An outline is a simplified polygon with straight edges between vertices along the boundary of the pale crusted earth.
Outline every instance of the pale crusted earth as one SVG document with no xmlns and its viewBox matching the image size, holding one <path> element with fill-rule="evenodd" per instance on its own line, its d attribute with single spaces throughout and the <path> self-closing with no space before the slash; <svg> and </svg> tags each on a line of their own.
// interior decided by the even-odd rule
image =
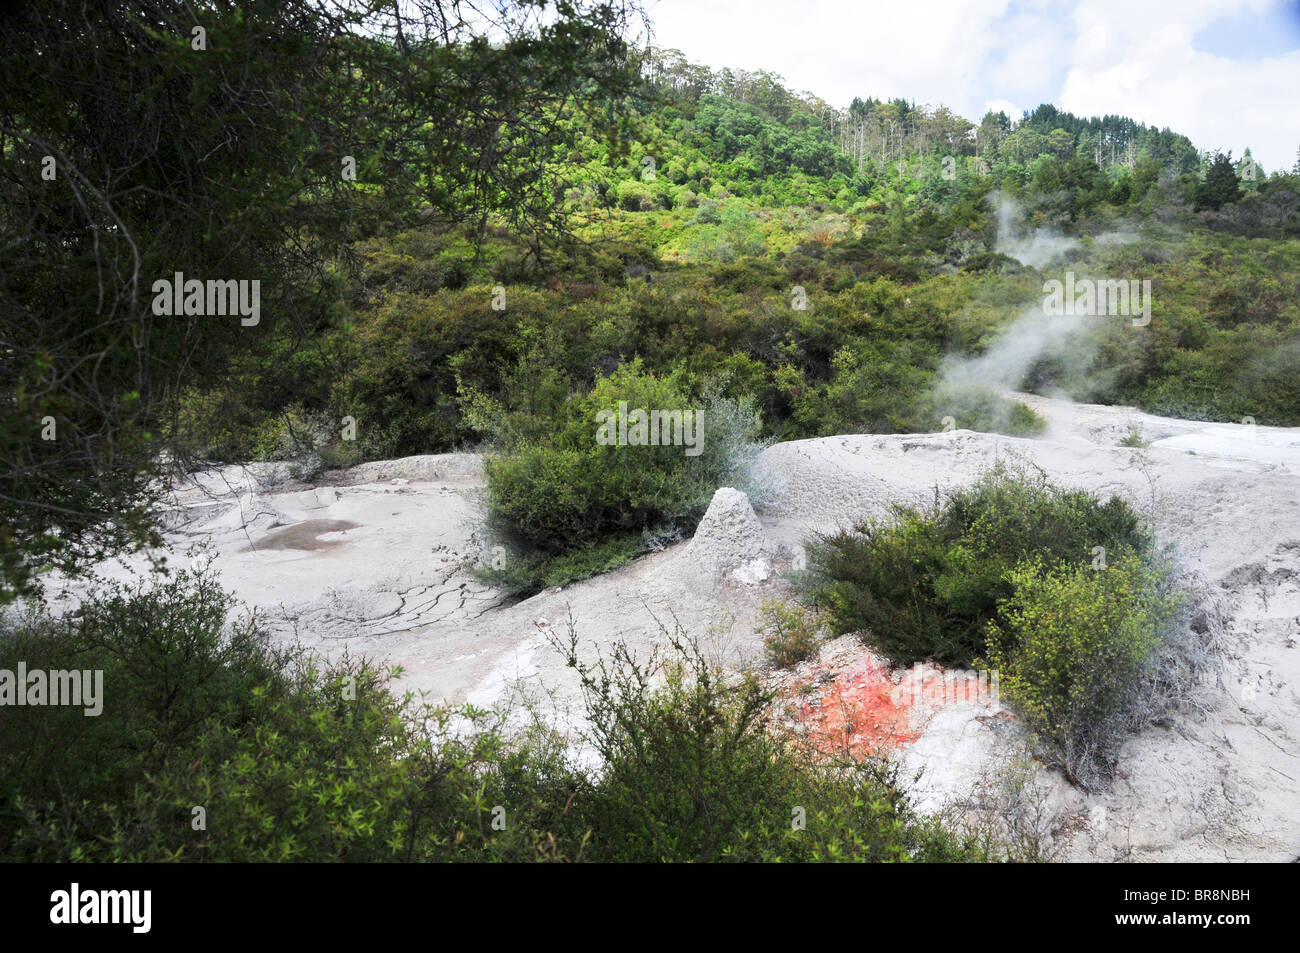
<svg viewBox="0 0 1300 953">
<path fill-rule="evenodd" d="M 755 507 L 738 491 L 721 489 L 695 537 L 601 577 L 511 604 L 468 572 L 474 561 L 491 559 L 475 535 L 482 478 L 477 456 L 452 454 L 380 462 L 329 475 L 310 486 L 290 481 L 284 466 L 267 464 L 209 472 L 179 490 L 167 542 L 177 560 L 193 542 L 209 543 L 222 578 L 275 634 L 329 656 L 345 650 L 402 665 L 404 686 L 441 700 L 491 705 L 519 692 L 548 706 L 563 724 L 579 697 L 573 674 L 552 644 L 571 614 L 588 658 L 622 641 L 643 656 L 676 621 L 727 666 L 761 662 L 761 638 L 753 630 L 761 601 L 791 595 L 786 576 L 809 534 L 886 511 L 891 501 L 920 502 L 941 489 L 969 482 L 998 457 L 1031 460 L 1061 484 L 1125 496 L 1151 517 L 1160 538 L 1178 543 L 1186 563 L 1204 575 L 1231 613 L 1224 684 L 1211 690 L 1209 714 L 1189 712 L 1132 740 L 1122 752 L 1118 777 L 1110 793 L 1088 796 L 1022 759 L 1015 720 L 972 702 L 915 710 L 912 728 L 920 735 L 899 753 L 906 775 L 922 772 L 914 796 L 927 811 L 982 804 L 1047 835 L 1061 858 L 1079 860 L 1294 860 L 1300 848 L 1300 429 L 1170 420 L 1124 408 L 1092 406 L 1020 395 L 1051 422 L 1043 439 L 1025 440 L 968 432 L 894 436 L 851 435 L 775 444 L 757 461 L 775 494 Z M 861 651 L 844 638 L 824 648 L 822 660 L 846 659 Z M 1135 450 L 1118 443 L 1135 428 L 1150 446 Z M 1019 780 L 1029 794 L 1009 795 Z"/>
</svg>

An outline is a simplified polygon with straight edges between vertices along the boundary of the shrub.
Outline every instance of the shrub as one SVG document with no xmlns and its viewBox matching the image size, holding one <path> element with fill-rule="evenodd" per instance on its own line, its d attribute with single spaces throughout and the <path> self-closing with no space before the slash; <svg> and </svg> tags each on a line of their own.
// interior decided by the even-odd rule
<svg viewBox="0 0 1300 953">
<path fill-rule="evenodd" d="M 692 260 L 712 262 L 731 263 L 737 259 L 737 251 L 728 239 L 726 234 L 719 226 L 705 225 L 692 231 L 689 236 L 685 250 L 687 257 Z"/>
<path fill-rule="evenodd" d="M 647 211 L 656 208 L 661 197 L 637 179 L 626 179 L 619 183 L 617 191 L 619 205 L 625 210 L 631 212 Z"/>
<path fill-rule="evenodd" d="M 899 665 L 931 659 L 947 666 L 999 669 L 1002 692 L 1035 735 L 1047 764 L 1062 767 L 1073 782 L 1092 789 L 1104 784 L 1122 741 L 1195 697 L 1203 676 L 1214 669 L 1221 618 L 1190 586 L 1169 553 L 1154 551 L 1149 535 L 1129 506 L 1115 497 L 1103 503 L 1087 493 L 1062 490 L 1025 471 L 998 466 L 972 485 L 925 509 L 898 507 L 893 522 L 873 522 L 818 540 L 811 549 L 814 598 L 826 608 L 834 631 L 858 631 L 870 645 Z"/>
<path fill-rule="evenodd" d="M 480 567 L 475 574 L 489 585 L 513 595 L 531 594 L 546 588 L 559 587 L 617 569 L 648 551 L 646 533 L 614 536 L 574 551 L 551 556 L 504 547 L 499 566 Z"/>
<path fill-rule="evenodd" d="M 574 803 L 592 834 L 588 856 L 593 860 L 647 861 L 978 861 L 996 858 L 986 845 L 915 816 L 893 770 L 874 762 L 852 765 L 823 763 L 769 726 L 773 693 L 754 676 L 730 677 L 708 661 L 697 646 L 678 629 L 664 633 L 669 654 L 638 661 L 620 644 L 611 657 L 590 665 L 580 661 L 576 634 L 570 621 L 567 641 L 555 641 L 580 674 L 590 729 L 587 737 L 604 766 L 588 797 Z"/>
<path fill-rule="evenodd" d="M 1136 426 L 1132 426 L 1127 434 L 1118 441 L 1119 446 L 1134 448 L 1145 448 L 1149 446 L 1149 442 L 1144 439 L 1140 431 Z"/>
<path fill-rule="evenodd" d="M 893 432 L 926 429 L 915 426 L 915 408 L 929 381 L 927 366 L 934 358 L 924 347 L 903 341 L 844 346 L 834 352 L 829 361 L 830 379 L 825 385 L 796 398 L 793 416 L 804 430 L 820 434 Z"/>
<path fill-rule="evenodd" d="M 819 642 L 817 619 L 803 607 L 771 599 L 760 606 L 760 631 L 765 633 L 764 644 L 766 658 L 773 667 L 780 668 L 790 667 L 816 654 Z"/>
<path fill-rule="evenodd" d="M 711 200 L 706 200 L 698 204 L 698 209 L 693 219 L 694 224 L 713 225 L 719 225 L 722 221 L 718 202 Z"/>
<path fill-rule="evenodd" d="M 358 422 L 356 447 L 368 460 L 450 450 L 464 443 L 470 431 L 459 416 L 456 397 L 458 381 L 494 387 L 506 369 L 518 358 L 519 344 L 516 328 L 520 320 L 546 312 L 546 294 L 511 286 L 507 311 L 492 309 L 493 285 L 485 285 L 426 298 L 394 292 L 360 317 L 351 330 L 349 355 L 338 374 L 330 400 L 334 417 L 353 416 Z"/>
<path fill-rule="evenodd" d="M 1171 631 L 1184 623 L 1187 594 L 1168 585 L 1168 570 L 1157 570 L 1130 552 L 1099 570 L 1075 566 L 1044 567 L 1040 560 L 1027 561 L 1007 574 L 1012 590 L 989 629 L 989 664 L 1001 672 L 1000 690 L 1035 735 L 1049 764 L 1062 767 L 1073 782 L 1095 788 L 1110 775 L 1119 746 L 1128 736 L 1165 713 L 1166 707 L 1155 702 L 1151 690 L 1191 662 L 1194 669 L 1205 667 L 1201 654 L 1179 653 L 1179 660 L 1161 656 L 1160 648 L 1168 642 Z"/>
<path fill-rule="evenodd" d="M 942 384 L 928 396 L 925 417 L 937 424 L 945 417 L 953 417 L 952 424 L 955 428 L 1025 437 L 1034 436 L 1046 430 L 1046 421 L 1030 407 L 1022 402 L 1009 399 L 991 388 L 980 386 L 955 386 Z"/>
<path fill-rule="evenodd" d="M 70 859 L 89 850 L 106 828 L 99 816 L 105 805 L 130 801 L 134 785 L 148 772 L 162 766 L 175 751 L 193 744 L 209 722 L 218 718 L 234 730 L 248 723 L 254 702 L 248 691 L 272 680 L 284 657 L 262 645 L 256 629 L 239 623 L 226 630 L 227 614 L 234 602 L 206 569 L 182 570 L 155 585 L 112 583 L 94 592 L 73 615 L 58 620 L 40 612 L 6 620 L 0 630 L 0 668 L 12 670 L 23 660 L 29 669 L 103 670 L 103 713 L 91 718 L 75 707 L 0 707 L 0 805 L 0 851 L 30 859 Z"/>
<path fill-rule="evenodd" d="M 931 660 L 943 665 L 966 667 L 984 650 L 987 624 L 995 617 L 998 602 L 1012 593 L 1005 574 L 1023 560 L 1037 555 L 1045 566 L 1089 563 L 1096 545 L 1115 555 L 1127 550 L 1146 552 L 1150 541 L 1135 512 L 1123 501 L 1114 497 L 1104 503 L 1086 492 L 1064 490 L 1050 484 L 1043 475 L 999 464 L 974 483 L 925 508 L 895 507 L 892 521 L 869 521 L 844 531 L 818 537 L 810 549 L 813 600 L 827 611 L 833 632 L 860 632 L 871 645 L 898 665 Z"/>
<path fill-rule="evenodd" d="M 259 455 L 261 459 L 288 461 L 290 474 L 296 479 L 310 480 L 324 468 L 327 460 L 334 461 L 341 459 L 340 430 L 326 413 L 306 411 L 299 406 L 290 406 L 274 419 L 275 427 L 265 438 L 264 448 Z"/>
<path fill-rule="evenodd" d="M 400 672 L 346 657 L 323 668 L 296 651 L 274 650 L 250 621 L 226 619 L 233 600 L 204 566 L 149 584 L 113 585 L 91 594 L 74 616 L 59 620 L 40 613 L 5 620 L 0 636 L 0 667 L 104 669 L 104 706 L 98 718 L 69 707 L 0 707 L 0 859 L 27 861 L 350 861 L 484 859 L 529 860 L 571 846 L 562 822 L 567 801 L 587 782 L 569 768 L 557 735 L 532 726 L 508 734 L 485 712 L 419 705 L 390 693 L 387 680 Z M 507 803 L 513 813 L 505 832 L 493 828 L 493 808 Z M 571 841 L 580 858 L 581 831 Z"/>
<path fill-rule="evenodd" d="M 496 434 L 502 442 L 485 463 L 489 519 L 495 535 L 504 536 L 527 552 L 557 556 L 614 536 L 673 528 L 693 529 L 718 486 L 743 483 L 742 470 L 758 448 L 759 418 L 746 403 L 723 398 L 717 389 L 705 389 L 699 400 L 691 399 L 675 377 L 661 378 L 645 372 L 638 360 L 599 380 L 587 396 L 564 403 L 555 429 L 545 436 L 538 430 L 535 442 L 513 441 L 508 433 Z M 695 435 L 699 452 L 688 456 L 686 445 L 618 445 L 597 443 L 601 412 L 616 413 L 622 403 L 628 410 L 696 411 L 699 415 Z"/>
</svg>

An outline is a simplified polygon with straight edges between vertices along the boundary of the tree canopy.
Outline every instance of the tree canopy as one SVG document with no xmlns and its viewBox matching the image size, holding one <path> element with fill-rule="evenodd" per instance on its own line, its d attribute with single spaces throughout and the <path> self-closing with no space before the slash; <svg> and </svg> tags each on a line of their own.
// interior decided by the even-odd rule
<svg viewBox="0 0 1300 953">
<path fill-rule="evenodd" d="M 501 213 L 538 254 L 569 235 L 553 159 L 576 133 L 562 118 L 581 108 L 615 118 L 636 74 L 635 7 L 623 2 L 415 2 L 383 7 L 360 0 L 183 3 L 164 0 L 55 0 L 7 8 L 0 23 L 0 231 L 5 251 L 0 270 L 0 598 L 25 587 L 41 565 L 75 566 L 113 549 L 151 541 L 150 501 L 167 458 L 161 437 L 180 392 L 222 378 L 228 356 L 287 321 L 306 333 L 331 318 L 357 240 L 425 214 L 484 227 L 488 213 Z M 257 283 L 261 311 L 256 319 L 155 313 L 154 282 L 186 280 Z"/>
</svg>

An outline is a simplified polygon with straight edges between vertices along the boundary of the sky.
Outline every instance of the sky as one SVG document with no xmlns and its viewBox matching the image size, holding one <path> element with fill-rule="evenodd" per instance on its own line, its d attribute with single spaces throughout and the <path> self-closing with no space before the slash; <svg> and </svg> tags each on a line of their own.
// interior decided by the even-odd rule
<svg viewBox="0 0 1300 953">
<path fill-rule="evenodd" d="M 763 69 L 782 75 L 788 88 L 813 92 L 835 106 L 846 107 L 854 97 L 905 98 L 920 105 L 945 105 L 976 123 L 988 109 L 1004 110 L 1015 120 L 1045 101 L 1081 116 L 1116 114 L 1188 135 L 1199 149 L 1230 151 L 1238 159 L 1246 147 L 1267 171 L 1292 168 L 1300 145 L 1300 0 L 917 0 L 644 0 L 658 47 L 680 50 L 688 60 L 715 68 Z"/>
</svg>

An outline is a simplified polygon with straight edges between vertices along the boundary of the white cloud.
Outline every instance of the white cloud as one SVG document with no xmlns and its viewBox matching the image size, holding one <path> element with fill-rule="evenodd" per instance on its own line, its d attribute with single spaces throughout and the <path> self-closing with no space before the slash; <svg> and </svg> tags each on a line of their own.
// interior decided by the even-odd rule
<svg viewBox="0 0 1300 953">
<path fill-rule="evenodd" d="M 1169 22 L 1168 14 L 1117 0 L 1102 0 L 1077 7 L 1075 15 L 1079 39 L 1058 103 L 1065 109 L 1083 115 L 1119 114 L 1187 134 L 1200 149 L 1232 149 L 1238 157 L 1249 145 L 1255 158 L 1270 170 L 1291 166 L 1300 137 L 1300 104 L 1294 92 L 1300 83 L 1300 51 L 1252 61 L 1233 60 L 1194 49 L 1193 37 L 1227 13 L 1242 9 L 1243 4 L 1217 0 L 1193 0 L 1177 11 L 1178 22 Z"/>
<path fill-rule="evenodd" d="M 1003 112 L 1010 118 L 1014 120 L 1019 118 L 1025 111 L 1011 101 L 1004 99 L 990 100 L 985 102 L 981 116 L 985 113 L 992 112 Z"/>
</svg>

